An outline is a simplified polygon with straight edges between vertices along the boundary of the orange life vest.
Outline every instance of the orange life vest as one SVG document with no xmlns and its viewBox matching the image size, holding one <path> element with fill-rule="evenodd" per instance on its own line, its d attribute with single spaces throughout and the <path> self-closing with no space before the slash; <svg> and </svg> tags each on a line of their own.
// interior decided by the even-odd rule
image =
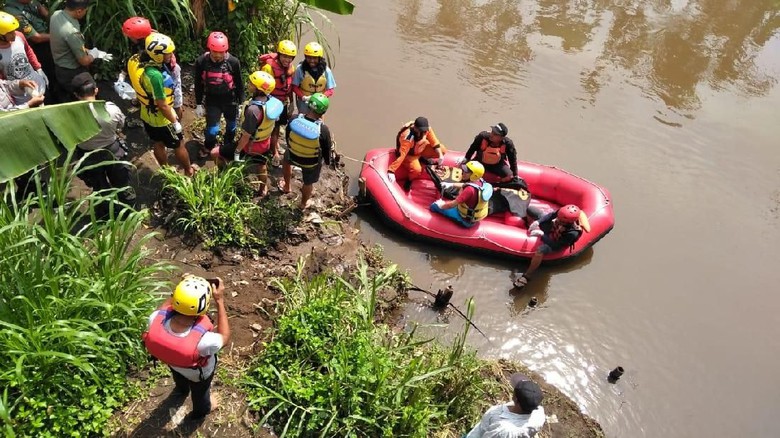
<svg viewBox="0 0 780 438">
<path fill-rule="evenodd" d="M 407 140 L 412 140 L 414 146 L 407 152 L 407 160 L 413 160 L 418 158 L 422 154 L 426 147 L 430 146 L 433 147 L 427 139 L 424 134 L 420 140 L 414 139 L 411 129 L 414 125 L 414 121 L 410 121 L 403 125 L 396 136 L 396 154 L 400 155 L 402 133 Z M 406 131 L 410 131 L 408 133 L 404 134 Z"/>
<path fill-rule="evenodd" d="M 481 163 L 489 165 L 494 165 L 499 163 L 502 161 L 506 151 L 506 144 L 502 141 L 500 147 L 496 147 L 491 145 L 487 139 L 483 139 L 480 147 L 481 151 Z"/>
<path fill-rule="evenodd" d="M 142 335 L 145 346 L 151 355 L 169 365 L 182 368 L 196 368 L 205 366 L 208 361 L 209 357 L 201 357 L 197 347 L 204 334 L 212 330 L 214 326 L 208 316 L 202 315 L 198 317 L 188 334 L 181 338 L 168 332 L 165 328 L 165 323 L 176 314 L 170 305 L 159 309 L 147 332 Z"/>
</svg>

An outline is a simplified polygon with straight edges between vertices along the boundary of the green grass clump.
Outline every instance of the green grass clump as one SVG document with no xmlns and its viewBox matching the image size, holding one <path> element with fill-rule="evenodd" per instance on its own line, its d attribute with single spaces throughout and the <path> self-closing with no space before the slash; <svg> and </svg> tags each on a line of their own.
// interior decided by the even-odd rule
<svg viewBox="0 0 780 438">
<path fill-rule="evenodd" d="M 301 218 L 300 212 L 288 206 L 280 204 L 276 198 L 268 199 L 258 204 L 253 201 L 254 191 L 245 178 L 243 166 L 229 166 L 221 171 L 215 168 L 202 169 L 191 178 L 185 176 L 168 167 L 162 169 L 160 173 L 164 179 L 162 209 L 169 223 L 185 232 L 196 236 L 203 241 L 206 247 L 231 247 L 251 249 L 262 249 L 286 236 L 287 228 L 299 222 Z"/>
<path fill-rule="evenodd" d="M 147 316 L 154 306 L 154 294 L 166 285 L 158 279 L 167 266 L 145 263 L 144 239 L 134 241 L 133 236 L 141 226 L 146 214 L 128 209 L 109 220 L 97 220 L 93 205 L 117 199 L 113 192 L 95 193 L 77 200 L 68 199 L 73 173 L 66 169 L 51 168 L 51 177 L 45 185 L 37 174 L 34 192 L 23 200 L 16 199 L 11 187 L 6 187 L 0 206 L 0 388 L 0 424 L 7 436 L 51 437 L 99 435 L 113 411 L 127 399 L 126 375 L 130 366 L 141 364 L 147 359 L 140 340 Z"/>
<path fill-rule="evenodd" d="M 365 263 L 361 263 L 355 281 L 357 285 L 334 275 L 321 275 L 308 282 L 298 278 L 279 285 L 284 295 L 283 313 L 278 321 L 274 337 L 247 373 L 245 381 L 250 408 L 262 416 L 260 424 L 269 423 L 280 436 L 296 437 L 317 436 L 361 437 L 400 436 L 420 437 L 435 436 L 461 436 L 483 412 L 491 395 L 500 389 L 494 379 L 483 378 L 488 366 L 476 358 L 473 352 L 465 353 L 463 348 L 468 324 L 450 349 L 416 338 L 415 333 L 393 333 L 387 326 L 374 322 L 377 293 L 398 275 L 394 265 L 372 277 L 368 275 Z M 473 304 L 469 300 L 469 311 L 473 314 Z"/>
</svg>

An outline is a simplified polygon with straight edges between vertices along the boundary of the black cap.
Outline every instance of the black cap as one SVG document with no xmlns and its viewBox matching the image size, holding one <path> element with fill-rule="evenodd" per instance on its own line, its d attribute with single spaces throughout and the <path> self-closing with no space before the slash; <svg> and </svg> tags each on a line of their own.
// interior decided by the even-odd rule
<svg viewBox="0 0 780 438">
<path fill-rule="evenodd" d="M 422 131 L 428 131 L 430 127 L 429 124 L 428 119 L 424 117 L 420 116 L 415 119 L 414 123 L 414 127 Z"/>
<path fill-rule="evenodd" d="M 543 398 L 543 394 L 540 387 L 526 376 L 519 373 L 515 373 L 510 376 L 510 382 L 513 388 L 514 396 L 517 402 L 524 413 L 529 413 L 536 409 L 541 403 Z"/>
<path fill-rule="evenodd" d="M 492 132 L 503 137 L 507 135 L 508 133 L 508 129 L 505 124 L 504 124 L 500 122 L 495 125 L 491 126 Z"/>
<path fill-rule="evenodd" d="M 69 9 L 73 9 L 86 8 L 90 5 L 90 0 L 65 0 L 65 7 Z"/>
<path fill-rule="evenodd" d="M 76 90 L 88 84 L 97 85 L 95 80 L 90 73 L 86 72 L 82 72 L 73 77 L 71 83 L 71 87 Z"/>
</svg>

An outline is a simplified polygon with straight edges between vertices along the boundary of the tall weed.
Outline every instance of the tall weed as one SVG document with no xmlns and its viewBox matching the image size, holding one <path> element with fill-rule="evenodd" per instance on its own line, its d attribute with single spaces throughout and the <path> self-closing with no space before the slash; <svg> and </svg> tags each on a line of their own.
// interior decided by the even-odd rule
<svg viewBox="0 0 780 438">
<path fill-rule="evenodd" d="M 230 166 L 223 170 L 213 168 L 200 170 L 192 178 L 186 177 L 170 167 L 163 168 L 160 173 L 164 180 L 161 208 L 168 224 L 173 228 L 177 228 L 202 240 L 207 247 L 234 247 L 252 249 L 261 249 L 283 237 L 288 227 L 297 223 L 300 219 L 300 212 L 281 204 L 275 199 L 269 199 L 259 205 L 253 202 L 254 191 L 245 178 L 243 166 Z"/>
<path fill-rule="evenodd" d="M 283 314 L 278 321 L 274 337 L 250 369 L 245 380 L 250 408 L 260 413 L 261 424 L 269 423 L 280 436 L 296 437 L 313 436 L 460 436 L 484 409 L 488 396 L 498 389 L 493 380 L 482 378 L 481 373 L 487 366 L 462 349 L 468 324 L 455 346 L 448 349 L 436 345 L 429 339 L 419 339 L 414 332 L 396 334 L 385 325 L 375 323 L 373 316 L 377 292 L 395 281 L 396 267 L 392 266 L 374 276 L 367 276 L 364 265 L 350 282 L 333 274 L 319 276 L 305 282 L 300 274 L 296 279 L 278 283 L 284 295 Z"/>
<path fill-rule="evenodd" d="M 49 167 L 51 175 L 46 181 L 39 172 L 34 178 L 35 190 L 25 199 L 16 199 L 12 187 L 6 187 L 4 201 L 0 202 L 0 365 L 0 384 L 4 389 L 0 409 L 0 422 L 6 429 L 11 428 L 19 435 L 35 437 L 100 434 L 110 414 L 128 397 L 125 376 L 130 366 L 142 363 L 147 357 L 140 345 L 140 336 L 145 326 L 145 317 L 153 307 L 154 293 L 166 286 L 159 276 L 170 268 L 163 264 L 146 264 L 143 244 L 150 236 L 138 240 L 133 238 L 145 219 L 145 213 L 125 209 L 106 222 L 97 220 L 93 205 L 116 200 L 113 192 L 94 193 L 75 201 L 68 197 L 74 173 L 67 162 L 65 168 Z"/>
</svg>

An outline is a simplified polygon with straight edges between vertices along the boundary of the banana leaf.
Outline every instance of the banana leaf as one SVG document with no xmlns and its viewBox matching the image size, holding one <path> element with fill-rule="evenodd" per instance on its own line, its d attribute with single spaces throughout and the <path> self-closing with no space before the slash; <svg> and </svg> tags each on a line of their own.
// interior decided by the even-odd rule
<svg viewBox="0 0 780 438">
<path fill-rule="evenodd" d="M 348 1 L 344 0 L 299 0 L 303 3 L 316 8 L 342 15 L 351 15 L 354 9 L 354 5 Z"/>
<path fill-rule="evenodd" d="M 0 161 L 0 183 L 21 175 L 41 164 L 48 162 L 58 157 L 61 152 L 60 144 L 71 151 L 78 144 L 94 136 L 100 129 L 96 116 L 108 122 L 109 116 L 102 101 L 94 101 L 94 113 L 90 109 L 90 102 L 82 101 L 25 110 L 0 113 L 0 141 L 3 157 Z"/>
</svg>

